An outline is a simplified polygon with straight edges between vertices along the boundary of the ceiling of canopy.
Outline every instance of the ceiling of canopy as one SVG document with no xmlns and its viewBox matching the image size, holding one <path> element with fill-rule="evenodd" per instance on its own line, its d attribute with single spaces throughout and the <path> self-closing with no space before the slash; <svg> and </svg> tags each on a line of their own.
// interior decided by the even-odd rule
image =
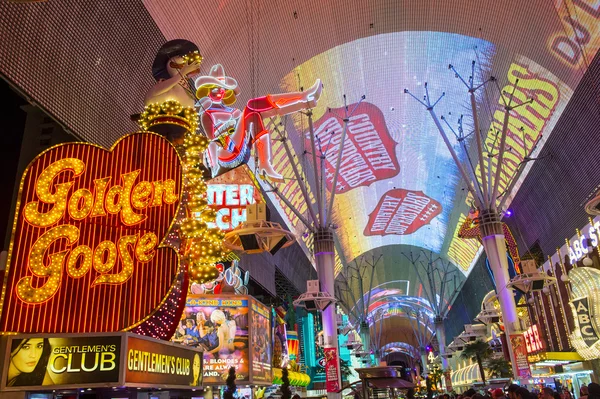
<svg viewBox="0 0 600 399">
<path fill-rule="evenodd" d="M 237 79 L 242 90 L 237 107 L 250 98 L 309 87 L 320 77 L 325 88 L 314 114 L 315 131 L 326 149 L 327 187 L 332 191 L 333 163 L 337 156 L 337 145 L 325 145 L 325 132 L 335 144 L 341 135 L 342 122 L 339 116 L 345 98 L 351 111 L 364 94 L 365 98 L 350 118 L 347 144 L 344 149 L 333 218 L 337 228 L 338 251 L 344 264 L 376 252 L 385 253 L 377 278 L 378 283 L 406 280 L 412 292 L 420 285 L 393 247 L 423 249 L 443 256 L 467 276 L 480 249 L 477 242 L 458 239 L 455 232 L 472 204 L 451 157 L 426 109 L 403 92 L 406 87 L 419 98 L 424 94 L 425 81 L 434 100 L 444 91 L 445 95 L 436 107 L 437 115 L 444 115 L 456 131 L 458 117 L 464 113 L 463 128 L 468 135 L 473 128 L 467 89 L 447 66 L 452 63 L 465 79 L 471 74 L 471 62 L 476 61 L 475 78 L 478 82 L 493 76 L 498 80 L 478 91 L 476 99 L 484 139 L 492 150 L 497 146 L 496 133 L 502 119 L 501 90 L 508 90 L 519 79 L 515 97 L 519 103 L 531 97 L 535 102 L 512 113 L 504 175 L 499 189 L 502 193 L 527 151 L 540 151 L 600 45 L 600 7 L 574 0 L 446 1 L 420 1 L 306 0 L 300 1 L 220 0 L 212 6 L 193 0 L 144 0 L 144 4 L 167 39 L 184 38 L 197 43 L 204 58 L 202 73 L 218 62 L 223 65 L 227 74 Z M 295 116 L 271 122 L 282 123 L 295 150 L 298 163 L 311 181 L 313 172 L 304 151 L 307 146 L 307 117 Z M 271 192 L 271 200 L 299 239 L 306 228 Z M 282 145 L 276 141 L 272 152 L 277 171 L 288 178 L 294 177 Z M 305 212 L 297 182 L 293 178 L 278 187 L 285 196 Z M 452 146 L 468 161 L 455 136 L 448 130 Z M 527 167 L 515 187 L 516 192 L 527 173 Z M 470 149 L 474 135 L 465 139 Z"/>
</svg>

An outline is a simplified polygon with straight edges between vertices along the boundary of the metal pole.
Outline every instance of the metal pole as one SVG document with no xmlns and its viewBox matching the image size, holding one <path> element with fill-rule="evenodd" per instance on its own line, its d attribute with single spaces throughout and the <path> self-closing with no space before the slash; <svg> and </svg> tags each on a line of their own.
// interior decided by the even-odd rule
<svg viewBox="0 0 600 399">
<path fill-rule="evenodd" d="M 468 174 L 469 172 L 470 177 L 474 183 L 475 190 L 477 191 L 477 197 L 482 198 L 485 200 L 486 196 L 482 194 L 481 189 L 478 182 L 476 178 L 476 169 L 472 167 L 472 165 L 469 158 L 469 166 L 471 166 L 467 168 Z M 460 144 L 463 149 L 463 150 L 467 157 L 469 157 L 468 152 L 465 141 L 464 140 L 460 140 Z"/>
<path fill-rule="evenodd" d="M 474 90 L 470 90 L 470 96 L 472 112 L 473 114 L 474 126 L 476 138 L 478 153 L 480 168 L 480 172 L 482 184 L 484 205 L 486 208 L 489 207 L 488 193 L 487 188 L 486 176 L 485 167 L 483 156 L 483 149 L 480 131 L 475 97 Z"/>
<path fill-rule="evenodd" d="M 492 210 L 496 210 L 496 200 L 502 168 L 502 165 L 506 142 L 506 139 L 508 127 L 509 115 L 511 108 L 506 105 L 505 110 L 501 139 L 500 147 L 498 155 L 498 160 L 492 195 L 490 199 L 490 207 Z"/>
<path fill-rule="evenodd" d="M 436 334 L 438 340 L 440 357 L 442 361 L 442 367 L 444 371 L 448 369 L 448 360 L 446 357 L 446 349 L 445 334 L 445 330 L 442 316 L 437 316 L 434 321 L 434 323 Z"/>
<path fill-rule="evenodd" d="M 335 166 L 335 172 L 332 186 L 332 190 L 330 196 L 329 206 L 327 208 L 326 218 L 325 223 L 329 223 L 331 219 L 333 208 L 334 201 L 337 189 L 337 183 L 339 175 L 339 172 L 344 145 L 347 133 L 347 128 L 349 119 L 346 114 L 346 116 L 343 120 L 344 123 L 343 128 L 342 136 L 339 147 L 338 154 Z"/>
<path fill-rule="evenodd" d="M 326 158 L 324 152 L 320 149 L 321 153 L 320 160 L 320 182 L 321 186 L 320 187 L 321 197 L 322 203 L 320 209 L 322 210 L 321 219 L 321 226 L 324 227 L 328 225 L 327 218 L 326 220 L 327 214 L 326 204 L 327 202 L 327 196 L 326 181 L 327 173 L 325 163 Z M 335 192 L 335 189 L 332 191 Z"/>
<path fill-rule="evenodd" d="M 509 354 L 513 368 L 514 377 L 518 376 L 517 364 L 510 339 L 515 330 L 515 325 L 518 319 L 513 290 L 506 287 L 510 280 L 508 272 L 508 264 L 506 252 L 505 238 L 502 229 L 501 224 L 498 222 L 500 230 L 487 235 L 482 234 L 482 242 L 494 277 L 497 295 L 500 305 L 500 307 L 507 337 L 507 345 Z"/>
<path fill-rule="evenodd" d="M 428 110 L 445 143 L 449 151 L 467 186 L 468 191 L 472 194 L 478 206 L 481 207 L 481 199 L 477 197 L 471 184 L 467 174 L 451 144 L 448 139 L 446 134 L 437 117 L 432 107 L 428 107 Z"/>
<path fill-rule="evenodd" d="M 363 321 L 361 321 L 359 329 L 360 333 L 361 341 L 363 345 L 363 346 L 362 350 L 368 352 L 370 351 L 371 344 L 370 329 L 370 328 L 366 319 Z M 371 358 L 369 354 L 368 359 L 367 367 L 371 367 Z"/>
<path fill-rule="evenodd" d="M 318 229 L 314 235 L 314 247 L 315 261 L 317 268 L 317 274 L 319 279 L 321 291 L 334 295 L 335 277 L 334 271 L 335 263 L 335 249 L 332 229 Z M 338 372 L 337 381 L 341 387 L 341 377 L 339 363 L 339 352 L 337 330 L 335 304 L 330 304 L 326 309 L 322 310 L 322 319 L 324 338 L 324 344 L 325 348 L 335 348 L 337 355 L 337 368 Z M 341 393 L 332 392 L 327 392 L 328 399 L 338 399 Z"/>
<path fill-rule="evenodd" d="M 308 208 L 309 212 L 314 223 L 317 224 L 318 222 L 307 190 L 305 184 L 301 178 L 299 171 L 295 162 L 290 148 L 286 137 L 282 137 L 281 140 L 293 170 L 295 176 Z"/>
<path fill-rule="evenodd" d="M 273 187 L 271 183 L 267 180 L 265 180 L 270 187 L 271 191 L 275 192 L 275 193 L 290 209 L 308 229 L 312 232 L 314 232 L 314 229 L 311 224 L 289 201 L 286 197 L 281 194 L 277 188 Z"/>
<path fill-rule="evenodd" d="M 317 162 L 316 146 L 315 141 L 314 131 L 312 117 L 312 111 L 308 109 L 307 115 L 308 119 L 309 131 L 311 143 L 311 148 L 315 181 L 315 188 L 317 200 L 319 217 L 321 219 L 315 224 L 318 225 L 323 226 L 323 213 L 321 197 L 324 193 L 321 193 L 319 181 L 319 170 Z"/>
</svg>

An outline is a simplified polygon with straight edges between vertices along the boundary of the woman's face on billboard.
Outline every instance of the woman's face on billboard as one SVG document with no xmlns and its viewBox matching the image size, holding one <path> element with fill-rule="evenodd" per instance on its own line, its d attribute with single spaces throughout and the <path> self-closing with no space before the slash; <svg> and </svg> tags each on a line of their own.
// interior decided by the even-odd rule
<svg viewBox="0 0 600 399">
<path fill-rule="evenodd" d="M 16 368 L 18 370 L 23 373 L 31 373 L 36 367 L 42 355 L 44 347 L 44 343 L 42 338 L 32 338 L 23 344 L 16 354 L 12 357 L 11 361 Z"/>
</svg>

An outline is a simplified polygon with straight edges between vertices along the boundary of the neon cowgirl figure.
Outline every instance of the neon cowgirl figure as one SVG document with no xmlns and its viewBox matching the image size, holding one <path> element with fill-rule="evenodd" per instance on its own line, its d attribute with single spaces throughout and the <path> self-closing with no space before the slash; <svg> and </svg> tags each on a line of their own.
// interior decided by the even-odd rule
<svg viewBox="0 0 600 399">
<path fill-rule="evenodd" d="M 274 181 L 283 181 L 283 177 L 275 171 L 271 163 L 271 144 L 269 131 L 265 129 L 262 119 L 275 116 L 288 114 L 315 107 L 321 94 L 322 86 L 319 80 L 305 92 L 296 92 L 266 96 L 249 100 L 243 111 L 229 107 L 234 103 L 239 92 L 238 84 L 236 80 L 225 75 L 223 65 L 217 64 L 212 67 L 208 75 L 196 78 L 195 85 L 201 123 L 205 133 L 211 141 L 205 153 L 205 162 L 210 169 L 213 177 L 220 175 L 222 169 L 232 169 L 248 161 L 251 147 L 255 143 L 258 156 L 258 171 L 261 176 L 265 176 Z"/>
</svg>

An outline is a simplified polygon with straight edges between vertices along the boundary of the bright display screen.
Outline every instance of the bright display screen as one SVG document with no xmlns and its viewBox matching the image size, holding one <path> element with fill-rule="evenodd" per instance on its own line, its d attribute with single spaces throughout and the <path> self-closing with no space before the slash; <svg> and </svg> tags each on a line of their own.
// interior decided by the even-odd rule
<svg viewBox="0 0 600 399">
<path fill-rule="evenodd" d="M 538 153 L 572 94 L 572 89 L 542 66 L 522 55 L 497 55 L 502 49 L 488 41 L 444 32 L 396 32 L 362 38 L 330 49 L 306 61 L 283 78 L 280 85 L 283 92 L 297 90 L 299 78 L 305 87 L 320 77 L 325 88 L 313 116 L 317 145 L 324 151 L 327 191 L 332 192 L 334 170 L 343 128 L 344 94 L 351 114 L 342 156 L 332 222 L 338 226 L 337 235 L 343 257 L 348 262 L 376 248 L 391 245 L 407 245 L 426 249 L 447 257 L 467 275 L 481 249 L 478 241 L 458 239 L 456 233 L 473 202 L 460 178 L 459 172 L 437 128 L 424 106 L 403 92 L 406 87 L 420 99 L 424 94 L 426 81 L 433 102 L 446 93 L 435 109 L 458 133 L 458 120 L 461 115 L 466 149 L 471 152 L 472 163 L 478 164 L 474 149 L 473 121 L 467 89 L 448 67 L 450 63 L 468 80 L 472 61 L 476 60 L 475 81 L 482 81 L 494 74 L 502 91 L 510 90 L 519 78 L 519 86 L 514 95 L 519 103 L 532 97 L 533 104 L 520 107 L 512 112 L 507 141 L 510 150 L 505 157 L 499 188 L 500 194 L 506 190 L 526 154 Z M 500 129 L 503 116 L 502 100 L 493 83 L 476 93 L 482 130 Z M 296 115 L 283 120 L 274 120 L 286 124 L 288 137 L 298 155 L 310 148 L 306 115 Z M 303 213 L 308 212 L 295 178 L 277 185 L 282 194 Z M 274 141 L 273 162 L 279 174 L 293 178 L 293 171 L 282 144 Z M 301 238 L 306 228 L 280 199 L 268 193 L 296 235 Z M 314 176 L 310 156 L 300 157 L 299 167 L 314 188 Z M 456 136 L 442 120 L 450 141 L 465 164 L 468 160 Z M 499 145 L 495 131 L 483 135 L 486 146 L 493 150 Z M 528 171 L 526 167 L 514 188 L 519 188 Z M 304 244 L 310 249 L 310 244 L 306 238 Z M 569 75 L 569 81 L 578 80 Z M 364 94 L 365 100 L 357 104 Z"/>
</svg>

